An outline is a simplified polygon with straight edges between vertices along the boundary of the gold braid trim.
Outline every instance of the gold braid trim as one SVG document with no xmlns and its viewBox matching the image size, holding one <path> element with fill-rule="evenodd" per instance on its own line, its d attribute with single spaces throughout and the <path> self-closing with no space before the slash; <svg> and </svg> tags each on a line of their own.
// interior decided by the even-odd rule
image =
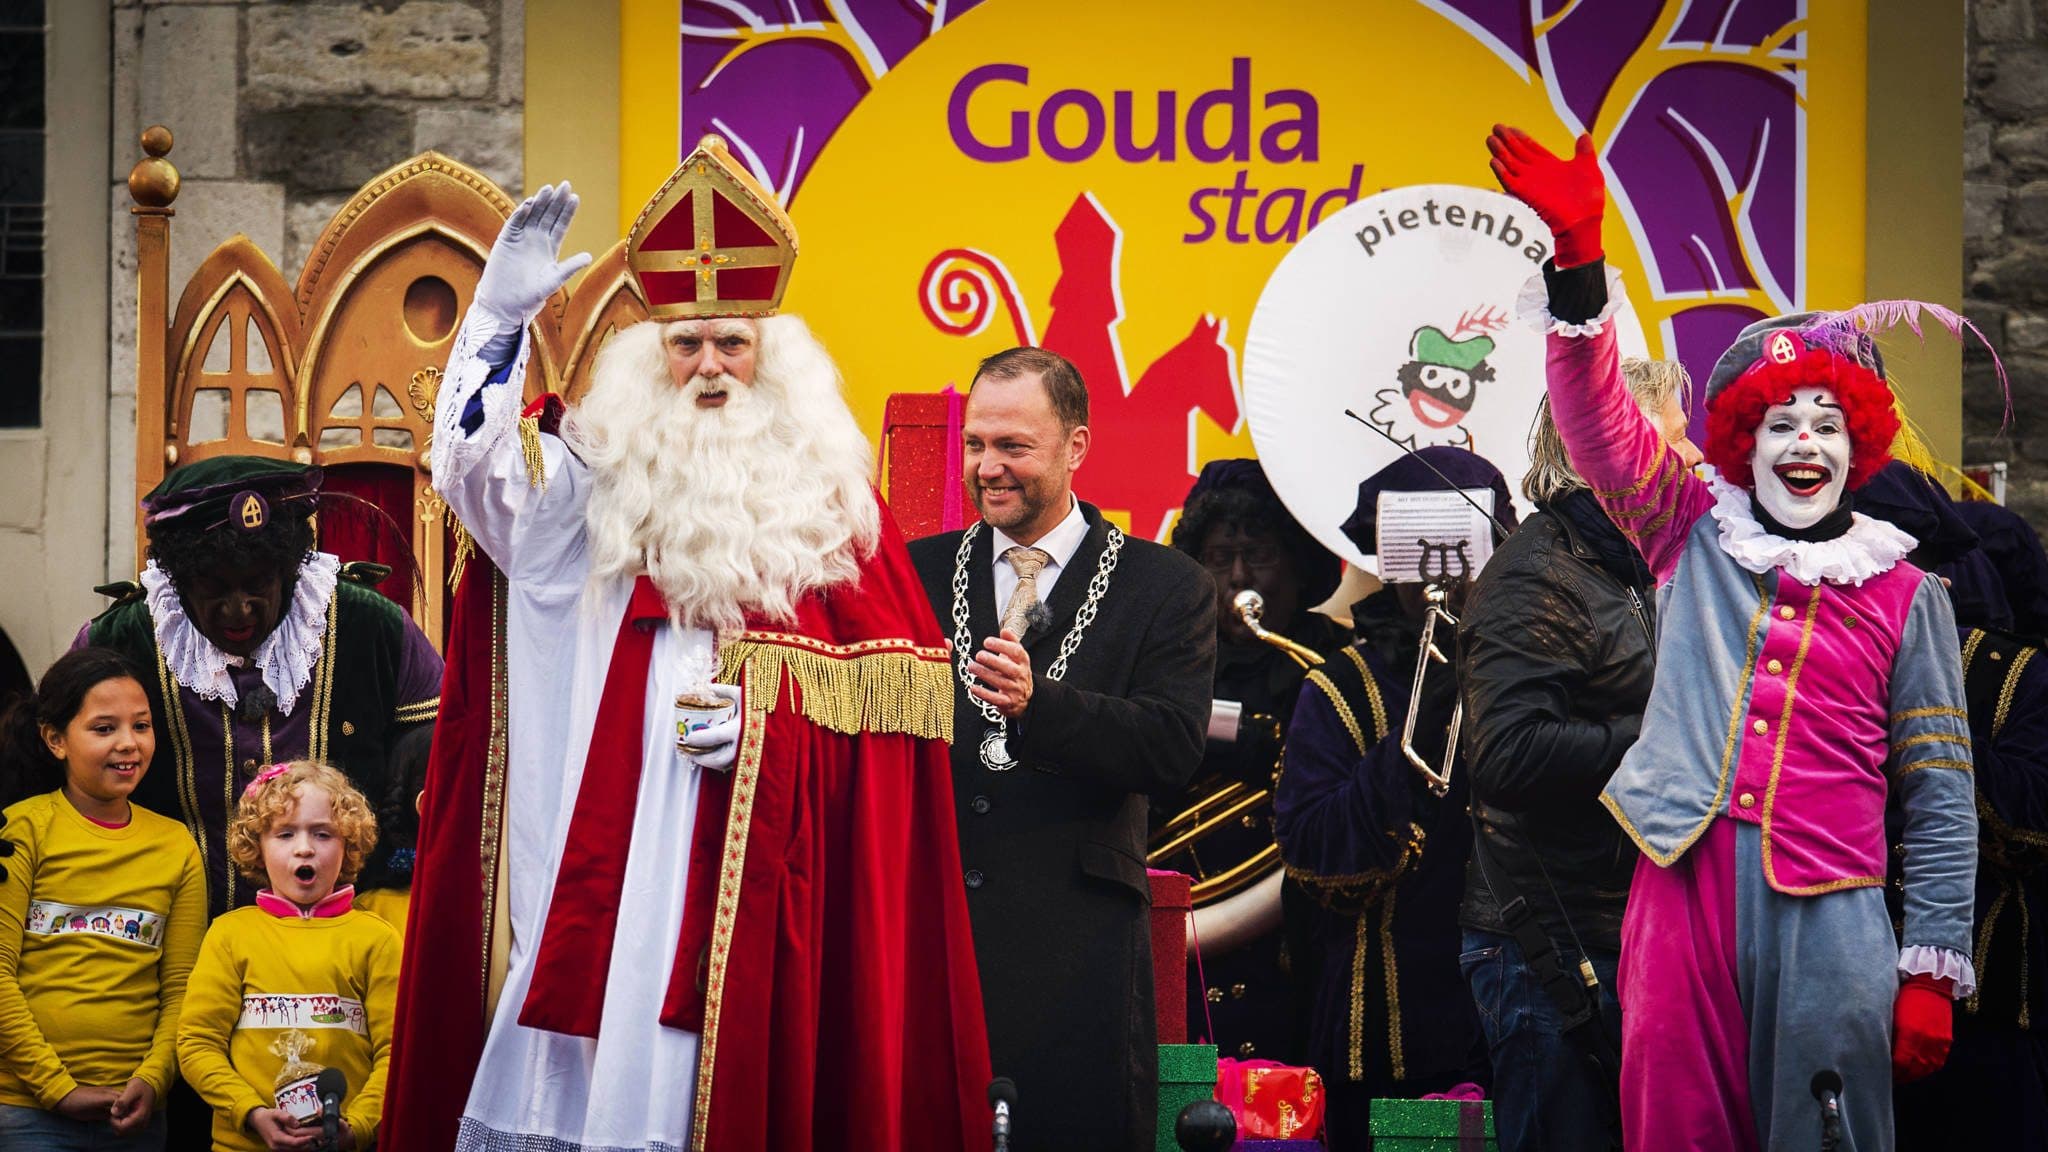
<svg viewBox="0 0 2048 1152">
<path fill-rule="evenodd" d="M 1992 733 L 1994 741 L 2008 719 L 2011 705 L 2024 669 L 2039 649 L 2025 646 L 2013 659 L 1997 700 Z"/>
<path fill-rule="evenodd" d="M 1392 928 L 1397 891 L 1390 889 L 1380 911 L 1379 941 L 1383 953 L 1385 990 L 1388 1014 L 1388 1037 L 1392 1079 L 1397 1082 L 1406 1081 L 1406 1075 L 1400 1006 L 1398 995 L 1398 976 Z"/>
<path fill-rule="evenodd" d="M 1348 1079 L 1355 1082 L 1365 1079 L 1363 1059 L 1364 1041 L 1364 988 L 1366 967 L 1372 944 L 1367 917 L 1361 914 L 1357 919 L 1349 1001 L 1350 1042 L 1347 1055 Z"/>
<path fill-rule="evenodd" d="M 1317 688 L 1327 699 L 1353 741 L 1359 755 L 1363 756 L 1370 748 L 1365 738 L 1356 717 L 1336 685 L 1320 669 L 1312 669 L 1307 673 L 1306 680 Z"/>
<path fill-rule="evenodd" d="M 1390 725 L 1385 704 L 1375 678 L 1356 647 L 1348 646 L 1342 650 L 1359 671 L 1373 717 L 1373 743 L 1385 739 L 1390 730 Z"/>
<path fill-rule="evenodd" d="M 953 735 L 953 670 L 944 647 L 918 647 L 904 640 L 886 639 L 837 646 L 799 635 L 749 630 L 722 648 L 720 680 L 737 684 L 743 669 L 768 690 L 748 695 L 749 710 L 765 714 L 774 712 L 783 699 L 784 672 L 795 687 L 791 701 L 810 722 L 847 735 L 868 732 L 905 733 L 926 739 L 951 740 Z"/>
<path fill-rule="evenodd" d="M 1934 717 L 1949 717 L 1968 722 L 1969 716 L 1965 710 L 1946 707 L 1926 707 L 1913 709 L 1891 714 L 1889 721 L 1894 724 L 1907 720 Z"/>
</svg>

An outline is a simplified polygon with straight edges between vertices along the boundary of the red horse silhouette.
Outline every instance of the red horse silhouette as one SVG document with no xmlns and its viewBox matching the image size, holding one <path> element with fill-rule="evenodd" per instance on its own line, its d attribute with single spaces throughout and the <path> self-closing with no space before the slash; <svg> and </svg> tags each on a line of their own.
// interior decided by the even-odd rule
<svg viewBox="0 0 2048 1152">
<path fill-rule="evenodd" d="M 1194 412 L 1204 412 L 1225 430 L 1235 430 L 1239 417 L 1232 350 L 1224 343 L 1223 323 L 1207 315 L 1196 322 L 1187 336 L 1150 365 L 1132 386 L 1115 329 L 1124 317 L 1119 286 L 1121 232 L 1091 193 L 1079 195 L 1054 233 L 1062 271 L 1051 297 L 1052 310 L 1042 345 L 1071 359 L 1089 386 L 1093 443 L 1076 486 L 1099 508 L 1127 511 L 1133 534 L 1157 539 L 1169 513 L 1180 506 L 1195 473 Z"/>
</svg>

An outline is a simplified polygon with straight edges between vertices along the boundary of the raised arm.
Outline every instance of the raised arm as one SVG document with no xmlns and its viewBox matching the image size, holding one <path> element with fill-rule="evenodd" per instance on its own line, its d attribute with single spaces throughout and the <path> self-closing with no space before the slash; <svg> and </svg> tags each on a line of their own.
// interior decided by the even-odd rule
<svg viewBox="0 0 2048 1152">
<path fill-rule="evenodd" d="M 583 471 L 557 437 L 540 435 L 538 475 L 517 431 L 522 407 L 521 386 L 531 349 L 525 329 L 550 296 L 591 261 L 586 252 L 561 262 L 555 258 L 578 201 L 566 184 L 544 187 L 513 211 L 493 246 L 472 303 L 460 326 L 438 396 L 432 450 L 434 486 L 489 557 L 516 580 L 544 571 L 580 538 Z"/>
<path fill-rule="evenodd" d="M 1547 333 L 1546 378 L 1554 417 L 1574 469 L 1594 491 L 1611 520 L 1636 544 L 1660 582 L 1669 578 L 1690 527 L 1714 500 L 1637 406 L 1621 373 L 1613 317 L 1625 304 L 1618 277 L 1607 270 L 1599 238 L 1606 188 L 1589 136 L 1581 136 L 1570 159 L 1556 157 L 1520 130 L 1497 125 L 1488 141 L 1493 170 L 1505 190 L 1525 202 L 1551 229 L 1556 241 L 1555 257 L 1543 270 L 1540 290 L 1533 284 L 1522 293 L 1523 313 Z"/>
</svg>

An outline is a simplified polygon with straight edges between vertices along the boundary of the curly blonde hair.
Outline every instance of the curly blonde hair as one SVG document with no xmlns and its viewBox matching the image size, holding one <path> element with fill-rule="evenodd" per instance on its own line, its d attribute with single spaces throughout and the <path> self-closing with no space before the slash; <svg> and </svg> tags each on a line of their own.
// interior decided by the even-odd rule
<svg viewBox="0 0 2048 1152">
<path fill-rule="evenodd" d="M 290 762 L 285 771 L 263 781 L 242 796 L 226 831 L 230 860 L 243 875 L 258 882 L 267 880 L 261 839 L 274 822 L 297 808 L 297 790 L 302 784 L 327 791 L 345 849 L 337 885 L 352 884 L 378 839 L 377 821 L 369 803 L 341 771 L 317 762 L 302 760 Z"/>
</svg>

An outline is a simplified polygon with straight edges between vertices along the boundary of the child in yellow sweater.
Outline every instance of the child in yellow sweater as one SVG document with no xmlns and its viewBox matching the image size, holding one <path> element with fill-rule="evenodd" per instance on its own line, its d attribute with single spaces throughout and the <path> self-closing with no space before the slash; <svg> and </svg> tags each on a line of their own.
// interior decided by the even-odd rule
<svg viewBox="0 0 2048 1152">
<path fill-rule="evenodd" d="M 274 1101 L 289 1030 L 308 1040 L 300 1059 L 344 1073 L 348 1089 L 340 1108 L 338 1148 L 368 1147 L 380 1120 L 399 971 L 400 938 L 385 920 L 352 908 L 352 882 L 377 839 L 377 824 L 366 800 L 339 771 L 316 763 L 300 761 L 268 767 L 249 785 L 228 828 L 228 850 L 237 869 L 254 880 L 269 880 L 256 902 L 215 919 L 191 975 L 178 1032 L 178 1053 L 185 1076 L 214 1110 L 214 1148 L 255 1152 L 312 1147 L 321 1122 L 299 1123 Z"/>
<path fill-rule="evenodd" d="M 33 792 L 5 809 L 5 834 L 13 853 L 0 890 L 0 1147 L 54 1151 L 91 1148 L 162 1149 L 165 1138 L 161 1106 L 176 1070 L 175 1033 L 181 1002 L 205 926 L 205 881 L 198 845 L 182 824 L 129 803 L 128 796 L 148 769 L 154 749 L 151 709 L 136 670 L 118 652 L 86 647 L 65 655 L 48 670 L 35 694 L 15 705 L 0 724 L 0 804 Z"/>
</svg>

